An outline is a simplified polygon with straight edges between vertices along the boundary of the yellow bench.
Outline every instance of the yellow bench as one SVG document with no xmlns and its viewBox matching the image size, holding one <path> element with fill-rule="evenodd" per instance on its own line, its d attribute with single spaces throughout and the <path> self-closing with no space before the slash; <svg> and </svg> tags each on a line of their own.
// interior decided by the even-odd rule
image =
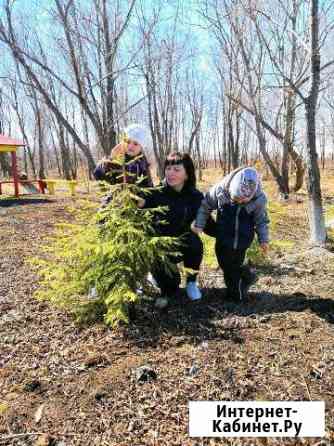
<svg viewBox="0 0 334 446">
<path fill-rule="evenodd" d="M 76 191 L 75 190 L 77 185 L 77 181 L 75 180 L 71 180 L 66 182 L 68 184 L 71 195 L 74 196 Z"/>
<path fill-rule="evenodd" d="M 71 196 L 74 196 L 76 192 L 76 186 L 78 185 L 78 181 L 76 180 L 60 180 L 46 179 L 44 180 L 47 185 L 47 188 L 50 195 L 55 195 L 55 187 L 57 183 L 64 183 L 68 186 Z"/>
</svg>

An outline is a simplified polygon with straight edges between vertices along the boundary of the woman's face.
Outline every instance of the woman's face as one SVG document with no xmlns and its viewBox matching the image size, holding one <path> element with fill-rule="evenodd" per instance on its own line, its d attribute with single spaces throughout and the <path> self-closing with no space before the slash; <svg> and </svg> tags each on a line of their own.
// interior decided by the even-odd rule
<svg viewBox="0 0 334 446">
<path fill-rule="evenodd" d="M 178 164 L 174 165 L 167 165 L 165 169 L 165 177 L 168 185 L 178 190 L 182 189 L 185 183 L 188 178 L 186 171 L 183 165 L 181 164 Z"/>
<path fill-rule="evenodd" d="M 127 139 L 127 154 L 132 157 L 135 157 L 141 154 L 142 152 L 142 147 L 138 142 L 129 139 L 128 141 Z"/>
</svg>

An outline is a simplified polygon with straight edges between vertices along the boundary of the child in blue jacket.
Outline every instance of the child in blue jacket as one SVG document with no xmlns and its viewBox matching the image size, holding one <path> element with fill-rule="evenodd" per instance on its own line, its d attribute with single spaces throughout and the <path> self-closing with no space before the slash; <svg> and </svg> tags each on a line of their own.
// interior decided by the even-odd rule
<svg viewBox="0 0 334 446">
<path fill-rule="evenodd" d="M 205 196 L 197 213 L 196 219 L 192 226 L 192 230 L 197 234 L 201 233 L 212 211 L 217 210 L 216 241 L 216 254 L 218 262 L 223 271 L 228 297 L 234 300 L 246 300 L 249 286 L 255 282 L 255 276 L 248 266 L 244 265 L 245 255 L 253 240 L 256 232 L 261 249 L 265 254 L 268 250 L 269 236 L 267 209 L 267 198 L 262 189 L 258 173 L 255 168 L 245 167 L 234 170 L 220 182 L 213 186 Z"/>
</svg>

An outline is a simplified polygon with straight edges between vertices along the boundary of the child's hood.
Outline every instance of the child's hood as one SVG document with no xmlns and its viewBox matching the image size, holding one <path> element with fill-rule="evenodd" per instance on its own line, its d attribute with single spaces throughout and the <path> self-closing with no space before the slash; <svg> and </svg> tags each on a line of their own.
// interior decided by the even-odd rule
<svg viewBox="0 0 334 446">
<path fill-rule="evenodd" d="M 237 198 L 242 199 L 251 200 L 262 192 L 261 182 L 259 176 L 257 172 L 254 168 L 250 167 L 245 167 L 232 172 L 223 180 L 226 192 L 230 195 L 231 199 Z"/>
</svg>

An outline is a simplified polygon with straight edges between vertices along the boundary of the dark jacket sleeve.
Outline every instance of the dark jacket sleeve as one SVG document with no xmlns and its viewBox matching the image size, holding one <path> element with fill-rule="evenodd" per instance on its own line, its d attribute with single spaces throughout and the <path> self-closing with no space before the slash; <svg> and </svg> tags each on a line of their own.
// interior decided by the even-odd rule
<svg viewBox="0 0 334 446">
<path fill-rule="evenodd" d="M 138 173 L 137 185 L 140 187 L 153 187 L 153 183 L 150 172 L 149 165 L 146 159 L 144 158 L 139 161 L 138 165 L 138 169 L 137 173 Z"/>
<path fill-rule="evenodd" d="M 217 238 L 217 224 L 216 222 L 211 215 L 209 215 L 205 226 L 203 230 L 204 233 L 209 236 Z"/>
<path fill-rule="evenodd" d="M 207 235 L 211 236 L 212 237 L 216 237 L 217 233 L 217 225 L 211 214 L 209 214 L 207 218 L 207 220 L 203 229 L 203 232 Z M 204 197 L 202 193 L 198 191 L 199 192 L 196 197 L 196 212 L 193 219 L 194 221 L 196 218 L 197 213 L 201 206 L 202 201 Z"/>
<path fill-rule="evenodd" d="M 144 208 L 156 208 L 160 206 L 161 206 L 161 201 L 160 196 L 161 198 L 162 191 L 161 187 L 156 187 L 154 188 L 146 191 L 142 193 L 143 198 L 145 199 L 145 204 Z"/>
<path fill-rule="evenodd" d="M 105 171 L 102 167 L 98 165 L 93 172 L 94 178 L 98 181 L 105 181 L 106 179 L 106 175 Z"/>
<path fill-rule="evenodd" d="M 191 223 L 195 220 L 199 207 L 200 208 L 202 200 L 203 200 L 203 195 L 199 190 L 195 189 L 194 189 L 188 199 L 189 201 L 191 212 L 189 216 L 190 220 L 190 224 Z"/>
<path fill-rule="evenodd" d="M 112 185 L 116 184 L 120 182 L 118 178 L 117 179 L 117 175 L 120 173 L 112 168 L 114 167 L 111 163 L 108 168 L 103 167 L 99 164 L 95 169 L 93 173 L 94 176 L 97 181 L 105 181 Z"/>
</svg>

